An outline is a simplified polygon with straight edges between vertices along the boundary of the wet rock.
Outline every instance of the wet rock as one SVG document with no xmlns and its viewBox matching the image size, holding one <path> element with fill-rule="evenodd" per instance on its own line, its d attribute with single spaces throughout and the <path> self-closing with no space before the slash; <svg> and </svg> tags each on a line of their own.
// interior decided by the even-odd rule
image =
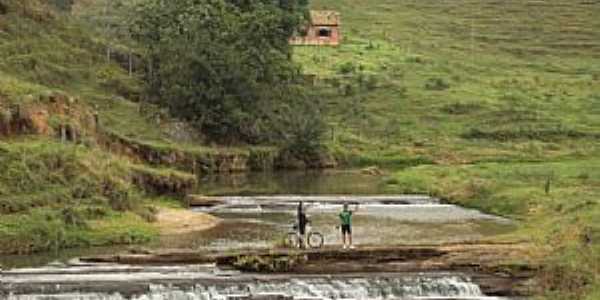
<svg viewBox="0 0 600 300">
<path fill-rule="evenodd" d="M 49 263 L 48 262 L 47 267 L 54 268 L 63 268 L 67 266 L 63 263 L 59 261 L 53 261 Z"/>
<path fill-rule="evenodd" d="M 525 296 L 531 294 L 530 281 L 536 276 L 538 268 L 535 263 L 515 266 L 505 262 L 511 257 L 527 258 L 528 245 L 515 244 L 472 244 L 468 245 L 454 244 L 456 245 L 424 246 L 369 247 L 348 251 L 336 248 L 328 248 L 304 251 L 267 249 L 250 251 L 244 253 L 232 252 L 222 252 L 200 253 L 192 251 L 155 253 L 147 255 L 124 255 L 86 258 L 80 259 L 84 262 L 102 262 L 143 265 L 215 263 L 219 266 L 230 267 L 240 267 L 246 271 L 248 265 L 252 266 L 256 265 L 260 268 L 250 270 L 271 273 L 332 274 L 377 273 L 397 273 L 444 272 L 449 271 L 473 274 L 473 279 L 486 294 L 501 296 Z M 271 262 L 284 262 L 294 257 L 304 257 L 301 262 L 281 268 L 270 269 L 262 266 L 272 266 Z"/>
<path fill-rule="evenodd" d="M 373 166 L 362 169 L 361 172 L 362 174 L 374 176 L 379 176 L 383 175 L 383 171 L 376 166 Z"/>
<path fill-rule="evenodd" d="M 199 207 L 212 207 L 226 204 L 226 201 L 225 201 L 221 198 L 212 197 L 200 195 L 196 195 L 190 194 L 191 195 L 187 195 L 185 199 L 186 203 L 190 206 Z"/>
<path fill-rule="evenodd" d="M 253 300 L 292 300 L 295 298 L 293 297 L 285 294 L 277 293 L 261 293 L 254 295 L 250 295 L 250 299 Z"/>
</svg>

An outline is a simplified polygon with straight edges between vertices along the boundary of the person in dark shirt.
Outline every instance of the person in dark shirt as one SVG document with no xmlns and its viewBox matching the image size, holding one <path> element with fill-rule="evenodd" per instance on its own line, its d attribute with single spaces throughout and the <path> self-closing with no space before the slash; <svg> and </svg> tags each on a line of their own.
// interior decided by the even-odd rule
<svg viewBox="0 0 600 300">
<path fill-rule="evenodd" d="M 306 228 L 308 221 L 306 214 L 303 207 L 303 202 L 299 202 L 299 203 L 297 211 L 297 221 L 299 237 L 299 245 L 300 249 L 305 247 L 305 240 Z"/>
</svg>

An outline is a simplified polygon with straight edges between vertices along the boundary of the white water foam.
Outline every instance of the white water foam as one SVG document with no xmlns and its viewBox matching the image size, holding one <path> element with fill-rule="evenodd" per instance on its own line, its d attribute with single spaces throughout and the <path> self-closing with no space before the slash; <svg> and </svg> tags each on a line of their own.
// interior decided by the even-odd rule
<svg viewBox="0 0 600 300">
<path fill-rule="evenodd" d="M 149 285 L 148 291 L 142 294 L 125 296 L 119 294 L 71 293 L 49 295 L 45 294 L 29 295 L 9 295 L 7 300 L 120 300 L 124 299 L 147 300 L 228 300 L 286 300 L 315 299 L 332 300 L 344 299 L 367 300 L 384 300 L 399 299 L 414 300 L 471 299 L 484 300 L 502 299 L 493 297 L 486 297 L 477 285 L 471 282 L 468 277 L 458 275 L 434 277 L 426 275 L 417 275 L 408 277 L 388 278 L 337 278 L 297 279 L 227 284 L 211 285 L 197 285 L 186 288 L 182 288 L 165 285 Z"/>
</svg>

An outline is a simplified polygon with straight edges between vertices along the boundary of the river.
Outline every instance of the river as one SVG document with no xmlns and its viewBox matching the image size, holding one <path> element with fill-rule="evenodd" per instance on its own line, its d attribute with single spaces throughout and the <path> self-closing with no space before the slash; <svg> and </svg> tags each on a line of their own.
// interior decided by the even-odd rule
<svg viewBox="0 0 600 300">
<path fill-rule="evenodd" d="M 207 231 L 162 237 L 159 243 L 147 246 L 151 248 L 172 248 L 206 250 L 223 250 L 273 247 L 278 245 L 290 229 L 298 200 L 305 202 L 313 230 L 323 233 L 326 247 L 339 247 L 340 239 L 337 228 L 337 213 L 345 202 L 360 203 L 354 220 L 355 242 L 358 247 L 370 245 L 424 245 L 481 241 L 513 230 L 516 226 L 509 220 L 456 206 L 441 203 L 436 199 L 425 196 L 395 195 L 384 183 L 381 177 L 364 175 L 357 172 L 330 171 L 325 173 L 311 172 L 265 173 L 251 175 L 221 176 L 204 178 L 198 193 L 216 195 L 222 204 L 211 207 L 197 207 L 193 210 L 215 215 L 225 220 L 216 227 Z M 486 296 L 472 280 L 472 275 L 458 272 L 383 274 L 335 274 L 323 275 L 297 274 L 275 275 L 244 274 L 228 270 L 223 271 L 211 265 L 201 265 L 137 267 L 114 265 L 74 265 L 70 258 L 86 255 L 109 254 L 126 250 L 126 246 L 109 248 L 79 249 L 27 256 L 1 257 L 0 263 L 13 269 L 3 272 L 0 284 L 0 298 L 20 300 L 43 299 L 305 299 L 507 299 Z M 51 261 L 51 266 L 41 266 Z"/>
</svg>

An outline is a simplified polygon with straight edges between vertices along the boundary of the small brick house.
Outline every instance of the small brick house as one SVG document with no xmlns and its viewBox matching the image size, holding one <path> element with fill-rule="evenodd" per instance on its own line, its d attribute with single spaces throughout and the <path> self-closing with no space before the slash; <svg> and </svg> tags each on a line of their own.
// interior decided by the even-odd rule
<svg viewBox="0 0 600 300">
<path fill-rule="evenodd" d="M 305 30 L 305 35 L 293 37 L 289 42 L 293 45 L 306 45 L 329 46 L 337 46 L 341 43 L 340 14 L 334 11 L 313 11 L 310 11 L 311 22 Z"/>
</svg>

